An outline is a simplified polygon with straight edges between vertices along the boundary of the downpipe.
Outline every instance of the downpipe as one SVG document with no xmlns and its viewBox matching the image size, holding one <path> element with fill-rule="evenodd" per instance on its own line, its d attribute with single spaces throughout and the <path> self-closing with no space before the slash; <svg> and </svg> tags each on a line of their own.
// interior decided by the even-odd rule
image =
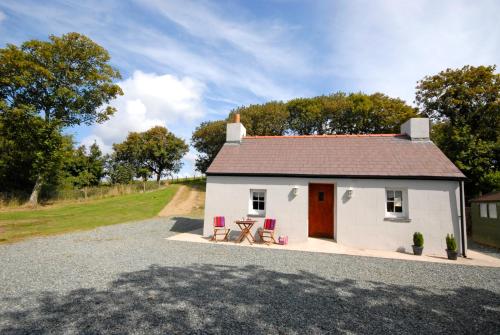
<svg viewBox="0 0 500 335">
<path fill-rule="evenodd" d="M 462 256 L 467 259 L 466 253 L 466 249 L 465 238 L 466 238 L 465 223 L 464 210 L 465 206 L 464 191 L 463 181 L 459 181 L 460 202 L 460 224 L 461 236 Z"/>
</svg>

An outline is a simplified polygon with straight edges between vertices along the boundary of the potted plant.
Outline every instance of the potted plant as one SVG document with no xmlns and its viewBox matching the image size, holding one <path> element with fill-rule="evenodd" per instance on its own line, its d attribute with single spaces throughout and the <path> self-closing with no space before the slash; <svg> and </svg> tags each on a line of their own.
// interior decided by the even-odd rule
<svg viewBox="0 0 500 335">
<path fill-rule="evenodd" d="M 446 237 L 446 243 L 447 247 L 446 251 L 447 253 L 448 259 L 453 260 L 457 260 L 457 254 L 458 256 L 457 248 L 457 244 L 455 238 L 453 234 L 448 234 Z"/>
<path fill-rule="evenodd" d="M 415 255 L 422 255 L 423 247 L 424 243 L 424 239 L 422 233 L 418 232 L 415 232 L 413 236 L 413 242 L 414 244 L 412 245 L 413 251 Z"/>
</svg>

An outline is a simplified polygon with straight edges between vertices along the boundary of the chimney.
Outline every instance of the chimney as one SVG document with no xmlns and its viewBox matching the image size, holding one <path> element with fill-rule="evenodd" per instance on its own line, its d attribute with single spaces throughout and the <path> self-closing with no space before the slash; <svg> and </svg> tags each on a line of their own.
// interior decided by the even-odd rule
<svg viewBox="0 0 500 335">
<path fill-rule="evenodd" d="M 401 125 L 401 134 L 409 136 L 412 141 L 417 140 L 429 140 L 430 134 L 429 130 L 430 128 L 430 123 L 428 118 L 411 118 Z"/>
<path fill-rule="evenodd" d="M 226 140 L 227 143 L 234 143 L 239 144 L 244 136 L 246 136 L 246 130 L 244 126 L 240 123 L 240 114 L 235 114 L 233 123 L 228 123 L 227 125 Z"/>
</svg>

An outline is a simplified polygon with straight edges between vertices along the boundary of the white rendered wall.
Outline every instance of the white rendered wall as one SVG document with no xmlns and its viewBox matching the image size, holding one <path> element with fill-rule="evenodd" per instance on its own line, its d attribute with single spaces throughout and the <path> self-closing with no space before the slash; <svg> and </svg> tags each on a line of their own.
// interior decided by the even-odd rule
<svg viewBox="0 0 500 335">
<path fill-rule="evenodd" d="M 277 219 L 276 236 L 282 235 L 289 235 L 289 242 L 306 240 L 308 233 L 308 219 L 307 204 L 308 200 L 307 183 L 304 179 L 276 178 L 207 176 L 205 212 L 204 237 L 213 234 L 213 216 L 225 216 L 227 225 L 233 230 L 239 230 L 234 221 L 248 215 L 250 194 L 250 189 L 266 189 L 266 217 Z M 297 196 L 293 196 L 291 191 L 294 185 L 299 185 L 299 192 Z M 264 218 L 257 218 L 256 228 L 262 226 Z"/>
<path fill-rule="evenodd" d="M 446 248 L 445 237 L 449 232 L 454 234 L 460 247 L 459 198 L 459 191 L 458 182 L 450 181 L 393 180 L 392 180 L 345 180 L 338 182 L 338 194 L 345 194 L 345 186 L 349 185 L 353 186 L 353 197 L 347 201 L 337 199 L 338 203 L 337 220 L 337 242 L 347 245 L 373 249 L 411 251 L 413 232 L 418 231 L 424 235 L 424 247 L 425 253 L 437 253 L 442 254 Z M 385 220 L 385 188 L 403 189 L 407 191 L 405 201 L 410 222 L 392 221 Z"/>
<path fill-rule="evenodd" d="M 413 233 L 418 230 L 424 234 L 424 253 L 436 253 L 443 254 L 446 247 L 445 240 L 446 233 L 454 233 L 460 249 L 459 206 L 459 193 L 458 182 L 447 181 L 395 180 L 367 179 L 331 179 L 222 176 L 208 176 L 207 181 L 204 230 L 204 236 L 212 235 L 213 228 L 213 217 L 219 215 L 225 216 L 229 228 L 239 231 L 234 221 L 248 215 L 250 189 L 266 189 L 266 217 L 277 219 L 277 235 L 288 235 L 291 243 L 307 240 L 308 234 L 308 183 L 335 183 L 334 206 L 334 233 L 336 241 L 344 245 L 362 248 L 388 250 L 411 251 Z M 397 222 L 385 220 L 385 188 L 406 189 L 406 208 L 410 222 Z M 346 199 L 345 194 L 349 187 L 353 189 L 352 198 Z M 298 194 L 294 197 L 291 189 L 298 185 Z M 263 218 L 259 218 L 256 228 L 262 226 Z"/>
</svg>

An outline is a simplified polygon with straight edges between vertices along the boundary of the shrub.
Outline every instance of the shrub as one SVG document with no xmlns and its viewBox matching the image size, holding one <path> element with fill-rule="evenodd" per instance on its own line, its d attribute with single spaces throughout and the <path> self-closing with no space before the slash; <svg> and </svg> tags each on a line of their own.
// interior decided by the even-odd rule
<svg viewBox="0 0 500 335">
<path fill-rule="evenodd" d="M 422 233 L 418 232 L 415 232 L 413 236 L 413 242 L 415 246 L 419 247 L 423 247 L 424 243 L 424 239 Z"/>
<path fill-rule="evenodd" d="M 447 249 L 452 251 L 456 251 L 457 249 L 457 243 L 455 238 L 453 234 L 448 234 L 446 237 L 446 241 Z"/>
</svg>

